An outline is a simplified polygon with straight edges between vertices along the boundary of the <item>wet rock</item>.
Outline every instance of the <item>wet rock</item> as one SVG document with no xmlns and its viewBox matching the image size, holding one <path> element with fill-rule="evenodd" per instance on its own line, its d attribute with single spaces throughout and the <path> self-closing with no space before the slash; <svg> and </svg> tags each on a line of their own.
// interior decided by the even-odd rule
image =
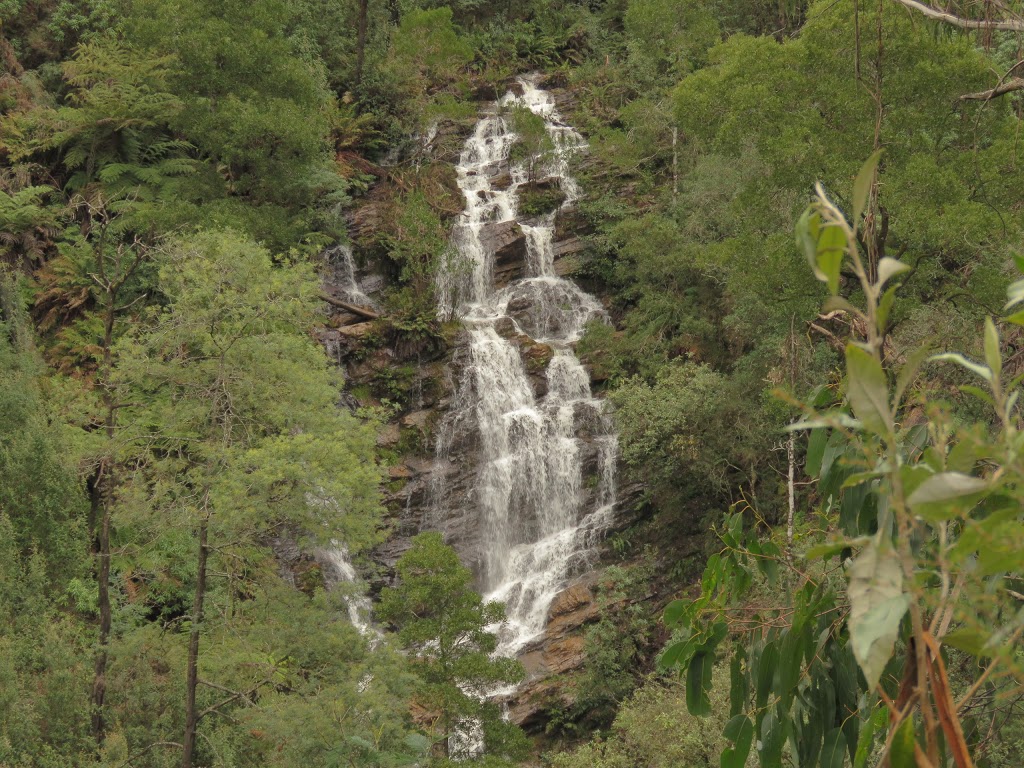
<svg viewBox="0 0 1024 768">
<path fill-rule="evenodd" d="M 588 586 L 582 583 L 578 583 L 570 586 L 556 596 L 549 609 L 549 619 L 570 614 L 577 610 L 594 602 L 594 597 Z"/>
<path fill-rule="evenodd" d="M 517 221 L 505 221 L 488 224 L 483 227 L 480 234 L 481 243 L 485 249 L 494 252 L 494 270 L 495 286 L 501 287 L 514 280 L 520 279 L 524 274 L 525 264 L 527 256 L 527 239 Z"/>
</svg>

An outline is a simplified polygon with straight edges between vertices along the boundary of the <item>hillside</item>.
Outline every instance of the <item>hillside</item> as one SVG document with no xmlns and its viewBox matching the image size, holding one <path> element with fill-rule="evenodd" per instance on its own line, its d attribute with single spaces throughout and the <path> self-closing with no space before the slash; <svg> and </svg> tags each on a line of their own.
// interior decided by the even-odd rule
<svg viewBox="0 0 1024 768">
<path fill-rule="evenodd" d="M 0 766 L 14 768 L 324 766 L 759 766 L 1016 768 L 1024 759 L 1024 483 L 1019 398 L 1024 289 L 1024 180 L 1019 158 L 1024 102 L 1024 8 L 1002 3 L 935 6 L 914 0 L 781 2 L 664 0 L 390 1 L 13 0 L 0 9 Z"/>
</svg>

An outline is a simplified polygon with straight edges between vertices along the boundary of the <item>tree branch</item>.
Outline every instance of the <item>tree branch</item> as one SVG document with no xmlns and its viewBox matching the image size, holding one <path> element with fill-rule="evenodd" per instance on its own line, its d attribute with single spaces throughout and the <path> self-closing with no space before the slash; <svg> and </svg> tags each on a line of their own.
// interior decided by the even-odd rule
<svg viewBox="0 0 1024 768">
<path fill-rule="evenodd" d="M 1024 32 L 1024 21 L 1011 19 L 995 20 L 984 20 L 966 19 L 937 9 L 916 0 L 896 0 L 901 4 L 910 9 L 918 12 L 929 18 L 966 30 L 999 30 Z"/>
<path fill-rule="evenodd" d="M 1024 90 L 1024 78 L 1012 78 L 991 89 L 984 91 L 962 95 L 959 97 L 961 101 L 987 101 L 992 99 L 1015 91 Z"/>
<path fill-rule="evenodd" d="M 324 301 L 332 306 L 339 308 L 356 315 L 371 320 L 376 319 L 380 316 L 375 312 L 367 308 L 357 306 L 335 298 L 325 293 L 321 293 L 320 298 Z"/>
</svg>

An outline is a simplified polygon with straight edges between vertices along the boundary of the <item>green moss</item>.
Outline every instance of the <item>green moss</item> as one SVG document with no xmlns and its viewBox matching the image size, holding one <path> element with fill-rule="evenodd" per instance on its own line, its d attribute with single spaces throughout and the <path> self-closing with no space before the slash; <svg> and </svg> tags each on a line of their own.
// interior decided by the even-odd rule
<svg viewBox="0 0 1024 768">
<path fill-rule="evenodd" d="M 528 184 L 521 186 L 518 190 L 518 211 L 521 216 L 530 217 L 541 216 L 555 211 L 566 200 L 566 195 L 558 186 L 546 184 Z"/>
</svg>

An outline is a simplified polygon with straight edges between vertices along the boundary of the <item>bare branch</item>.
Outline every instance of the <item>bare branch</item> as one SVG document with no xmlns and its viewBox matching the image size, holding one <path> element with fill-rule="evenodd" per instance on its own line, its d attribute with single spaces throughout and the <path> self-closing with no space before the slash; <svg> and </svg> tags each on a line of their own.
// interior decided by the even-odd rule
<svg viewBox="0 0 1024 768">
<path fill-rule="evenodd" d="M 975 93 L 965 94 L 959 97 L 961 101 L 987 101 L 992 99 L 1015 91 L 1024 90 L 1024 78 L 1012 78 L 991 89 Z"/>
<path fill-rule="evenodd" d="M 367 308 L 358 306 L 352 304 L 335 298 L 323 292 L 320 296 L 322 300 L 335 307 L 340 308 L 351 313 L 370 320 L 376 319 L 380 316 L 375 312 Z"/>
<path fill-rule="evenodd" d="M 916 0 L 896 0 L 901 4 L 910 9 L 918 12 L 929 18 L 966 30 L 999 30 L 1024 32 L 1024 21 L 1012 19 L 992 20 L 986 20 L 966 19 L 944 11 L 939 10 Z"/>
</svg>

